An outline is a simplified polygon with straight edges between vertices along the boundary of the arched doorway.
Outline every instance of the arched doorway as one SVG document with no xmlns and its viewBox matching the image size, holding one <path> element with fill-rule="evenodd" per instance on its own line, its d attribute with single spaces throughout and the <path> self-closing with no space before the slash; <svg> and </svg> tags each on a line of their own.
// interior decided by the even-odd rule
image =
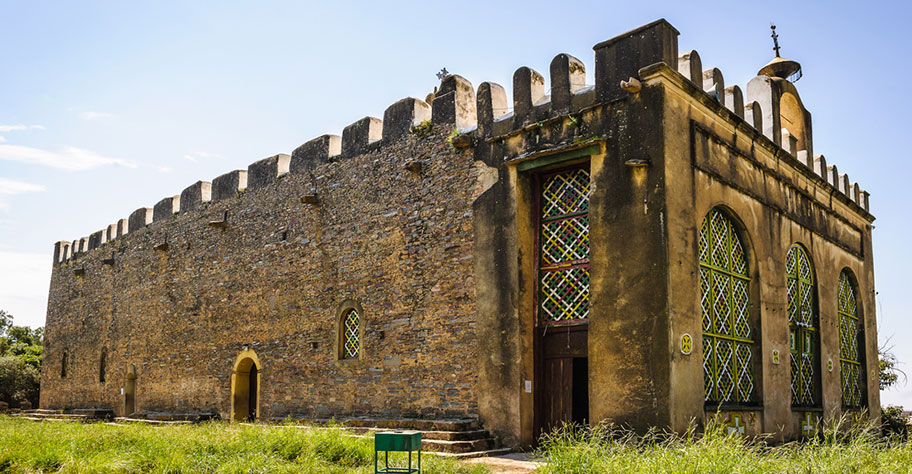
<svg viewBox="0 0 912 474">
<path fill-rule="evenodd" d="M 124 407 L 123 416 L 128 416 L 135 413 L 135 379 L 136 381 L 135 369 L 132 365 L 128 369 L 126 376 L 123 390 L 124 402 Z"/>
<path fill-rule="evenodd" d="M 237 356 L 231 380 L 232 406 L 230 419 L 237 422 L 254 421 L 259 415 L 260 374 L 262 369 L 256 353 L 252 350 L 244 350 Z"/>
</svg>

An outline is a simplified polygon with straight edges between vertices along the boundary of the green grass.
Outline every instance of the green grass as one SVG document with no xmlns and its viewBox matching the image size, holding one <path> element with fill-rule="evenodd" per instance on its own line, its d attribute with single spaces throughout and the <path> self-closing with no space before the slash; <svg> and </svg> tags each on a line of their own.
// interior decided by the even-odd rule
<svg viewBox="0 0 912 474">
<path fill-rule="evenodd" d="M 709 427 L 705 434 L 698 435 L 694 430 L 683 436 L 660 433 L 652 433 L 641 436 L 606 426 L 599 426 L 591 429 L 567 426 L 543 438 L 540 454 L 549 462 L 537 471 L 543 474 L 558 473 L 567 474 L 628 473 L 722 474 L 771 473 L 806 474 L 831 473 L 859 474 L 872 473 L 912 473 L 912 444 L 888 441 L 879 437 L 879 430 L 869 425 L 848 430 L 844 422 L 805 442 L 796 442 L 773 446 L 761 440 L 749 440 L 739 435 L 726 435 L 723 426 Z"/>
<path fill-rule="evenodd" d="M 36 422 L 0 416 L 0 473 L 59 472 L 64 473 L 373 473 L 373 446 L 371 438 L 355 437 L 337 427 L 319 428 L 304 428 L 292 426 L 241 425 L 216 422 L 194 425 L 149 426 L 135 424 L 120 426 L 58 422 Z M 426 455 L 422 459 L 423 472 L 430 474 L 483 474 L 489 472 L 486 467 L 475 464 L 463 464 L 453 460 Z"/>
</svg>

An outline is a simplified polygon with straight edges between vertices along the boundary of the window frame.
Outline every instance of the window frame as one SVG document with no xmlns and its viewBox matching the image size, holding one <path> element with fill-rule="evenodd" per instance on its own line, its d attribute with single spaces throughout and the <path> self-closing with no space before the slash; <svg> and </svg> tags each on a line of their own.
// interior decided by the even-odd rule
<svg viewBox="0 0 912 474">
<path fill-rule="evenodd" d="M 837 285 L 837 322 L 839 342 L 840 397 L 842 410 L 862 410 L 868 407 L 867 399 L 866 342 L 865 338 L 863 310 L 857 280 L 853 272 L 848 268 L 844 268 L 840 273 Z M 857 403 L 847 402 L 846 375 L 846 367 L 855 366 L 857 387 L 857 392 L 850 396 L 857 396 Z M 854 344 L 844 344 L 844 331 L 847 323 L 853 320 L 856 331 Z M 843 288 L 848 289 L 854 301 L 854 307 L 843 306 Z M 856 358 L 852 359 L 843 356 L 850 355 L 843 351 L 848 349 L 854 345 Z M 852 312 L 846 311 L 851 308 Z"/>
<path fill-rule="evenodd" d="M 807 248 L 799 243 L 793 243 L 786 253 L 786 314 L 789 330 L 789 374 L 792 408 L 797 410 L 804 409 L 818 409 L 822 407 L 821 380 L 820 314 L 819 310 L 816 271 Z M 807 324 L 797 320 L 798 312 L 802 310 L 801 306 L 802 290 L 807 286 L 811 324 Z M 806 398 L 806 393 L 799 393 L 799 389 L 807 387 L 807 377 L 802 370 L 803 360 L 796 362 L 796 355 L 801 358 L 810 355 L 810 360 L 806 363 L 810 368 L 810 403 Z M 792 281 L 796 282 L 797 300 L 793 299 L 791 289 Z M 802 276 L 802 256 L 807 267 L 808 277 Z M 796 300 L 799 306 L 793 319 L 793 304 Z M 793 252 L 795 256 L 793 271 L 789 270 Z M 796 366 L 798 369 L 796 378 Z"/>
<path fill-rule="evenodd" d="M 335 357 L 337 361 L 343 362 L 360 360 L 364 354 L 365 346 L 365 323 L 363 307 L 358 303 L 352 300 L 345 300 L 338 308 L 336 319 L 336 332 Z M 358 339 L 357 356 L 351 356 L 346 352 L 345 345 L 347 341 L 347 336 L 345 324 L 347 316 L 353 311 L 357 314 L 358 324 L 357 335 Z"/>
<path fill-rule="evenodd" d="M 751 410 L 762 410 L 762 391 L 760 359 L 760 328 L 753 302 L 756 298 L 753 273 L 755 268 L 749 239 L 740 221 L 728 208 L 715 206 L 705 213 L 698 225 L 696 242 L 698 266 L 698 300 L 701 323 L 701 359 L 704 383 L 704 410 L 732 409 Z M 714 214 L 720 214 L 727 228 L 725 247 L 726 266 L 720 266 L 713 260 L 713 245 L 718 239 L 712 225 Z M 731 356 L 726 366 L 731 372 L 731 393 L 728 397 L 720 395 L 719 386 L 724 369 L 718 367 L 717 352 L 723 341 L 727 341 L 731 346 Z M 723 290 L 726 294 L 724 304 L 728 309 L 725 318 L 716 318 L 715 297 L 717 289 L 714 285 L 716 277 L 727 279 Z M 741 323 L 737 319 L 735 282 L 742 282 L 745 320 Z M 735 239 L 740 247 L 743 271 L 731 264 Z M 742 389 L 741 370 L 747 366 L 747 396 L 741 396 Z M 747 336 L 739 336 L 736 330 L 737 324 L 743 324 L 747 331 Z M 718 331 L 722 319 L 727 320 L 729 327 L 724 333 Z M 742 347 L 748 349 L 742 361 Z M 709 329 L 706 325 L 707 315 L 709 320 Z M 704 248 L 703 235 L 707 236 Z"/>
</svg>

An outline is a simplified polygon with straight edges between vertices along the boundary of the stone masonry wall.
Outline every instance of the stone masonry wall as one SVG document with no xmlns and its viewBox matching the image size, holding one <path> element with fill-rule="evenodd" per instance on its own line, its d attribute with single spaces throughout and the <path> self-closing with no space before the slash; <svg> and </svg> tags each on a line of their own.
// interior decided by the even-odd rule
<svg viewBox="0 0 912 474">
<path fill-rule="evenodd" d="M 231 375 L 236 355 L 249 343 L 261 361 L 260 417 L 373 415 L 378 416 L 457 416 L 476 414 L 475 318 L 471 203 L 475 180 L 471 152 L 457 152 L 446 142 L 447 127 L 437 126 L 427 137 L 408 135 L 391 143 L 375 144 L 362 154 L 321 165 L 310 171 L 284 175 L 266 187 L 239 192 L 237 197 L 202 204 L 199 209 L 172 215 L 54 267 L 49 300 L 41 404 L 43 408 L 106 407 L 122 413 L 122 389 L 129 366 L 136 367 L 136 411 L 216 411 L 227 417 L 231 404 Z M 336 346 L 337 319 L 344 300 L 351 300 L 362 306 L 362 358 L 338 361 Z M 98 382 L 101 350 L 107 350 L 106 383 Z M 70 353 L 67 378 L 59 376 L 63 351 Z M 319 204 L 301 202 L 316 191 Z M 226 218 L 226 229 L 208 225 Z"/>
</svg>

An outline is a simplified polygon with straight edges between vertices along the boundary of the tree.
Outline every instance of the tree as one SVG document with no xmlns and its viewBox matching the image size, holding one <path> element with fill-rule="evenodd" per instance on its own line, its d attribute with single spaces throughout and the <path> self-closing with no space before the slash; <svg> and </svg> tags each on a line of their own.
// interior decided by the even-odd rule
<svg viewBox="0 0 912 474">
<path fill-rule="evenodd" d="M 0 310 L 0 334 L 3 334 L 6 330 L 6 329 L 12 325 L 12 315 L 4 310 Z"/>
<path fill-rule="evenodd" d="M 41 360 L 43 345 L 43 328 L 32 329 L 26 326 L 13 326 L 13 316 L 4 310 L 0 310 L 0 400 L 14 407 L 26 400 L 37 406 L 39 397 Z"/>
<path fill-rule="evenodd" d="M 891 340 L 889 338 L 885 344 L 878 349 L 879 361 L 879 386 L 880 390 L 885 390 L 896 384 L 899 380 L 900 375 L 902 376 L 904 385 L 907 378 L 905 372 L 898 368 L 899 362 L 895 355 L 892 352 L 893 345 L 887 346 Z"/>
<path fill-rule="evenodd" d="M 0 356 L 0 400 L 5 402 L 14 407 L 19 405 L 23 401 L 29 401 L 33 406 L 37 406 L 39 395 L 39 382 L 40 374 L 39 370 L 28 364 L 22 358 L 6 355 L 8 356 Z"/>
</svg>

